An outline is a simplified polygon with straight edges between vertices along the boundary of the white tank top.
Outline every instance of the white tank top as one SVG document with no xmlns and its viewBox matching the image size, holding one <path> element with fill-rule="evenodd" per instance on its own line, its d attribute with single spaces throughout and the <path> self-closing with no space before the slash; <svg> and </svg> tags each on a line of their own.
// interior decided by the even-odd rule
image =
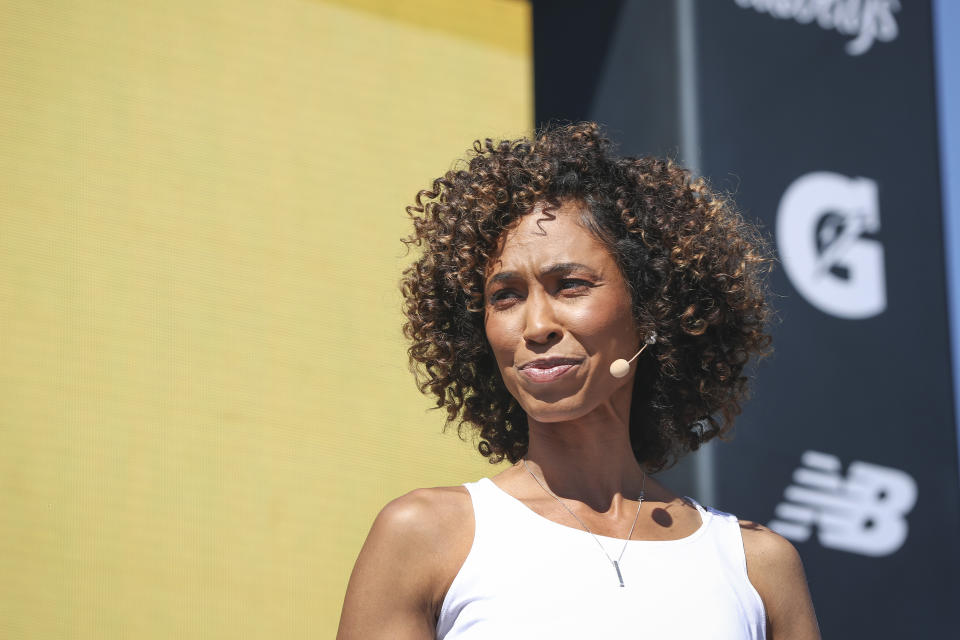
<svg viewBox="0 0 960 640">
<path fill-rule="evenodd" d="M 619 564 L 625 586 L 621 588 L 615 569 L 589 532 L 559 524 L 541 516 L 485 478 L 465 485 L 472 498 L 475 517 L 475 535 L 471 549 L 444 598 L 437 625 L 437 640 L 481 640 L 619 638 L 753 640 L 765 639 L 765 612 L 760 596 L 749 581 L 738 519 L 733 515 L 702 506 L 688 498 L 701 514 L 701 527 L 682 539 L 663 541 L 630 540 Z M 609 555 L 616 560 L 625 541 L 597 535 Z"/>
</svg>

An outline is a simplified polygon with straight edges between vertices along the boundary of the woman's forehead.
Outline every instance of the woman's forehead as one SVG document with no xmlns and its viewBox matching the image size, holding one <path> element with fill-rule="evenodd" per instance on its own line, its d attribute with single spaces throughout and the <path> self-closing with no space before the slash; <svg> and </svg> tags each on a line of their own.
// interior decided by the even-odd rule
<svg viewBox="0 0 960 640">
<path fill-rule="evenodd" d="M 584 263 L 598 270 L 614 260 L 607 249 L 594 234 L 582 225 L 583 215 L 590 215 L 583 204 L 567 201 L 555 208 L 540 202 L 510 227 L 501 238 L 496 252 L 492 257 L 487 269 L 488 277 L 499 271 L 532 264 L 562 262 Z"/>
</svg>

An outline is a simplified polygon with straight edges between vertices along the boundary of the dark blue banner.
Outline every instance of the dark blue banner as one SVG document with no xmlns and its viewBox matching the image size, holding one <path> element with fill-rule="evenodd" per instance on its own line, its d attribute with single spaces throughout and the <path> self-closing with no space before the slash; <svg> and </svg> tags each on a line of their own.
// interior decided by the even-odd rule
<svg viewBox="0 0 960 640">
<path fill-rule="evenodd" d="M 534 3 L 538 119 L 593 119 L 607 123 L 627 154 L 670 153 L 681 155 L 719 188 L 730 191 L 748 219 L 758 221 L 772 240 L 779 260 L 771 281 L 778 318 L 773 328 L 775 354 L 755 368 L 754 392 L 738 422 L 732 444 L 710 445 L 711 465 L 683 464 L 679 491 L 708 486 L 713 506 L 766 524 L 794 542 L 802 556 L 824 637 L 954 637 L 956 624 L 947 614 L 960 599 L 960 495 L 945 276 L 931 15 L 929 1 L 863 0 L 776 2 L 768 0 L 714 0 L 699 2 L 621 2 L 615 15 L 597 23 L 603 37 L 584 36 L 581 41 L 606 43 L 589 82 L 545 85 L 563 29 L 541 29 L 546 22 L 562 23 L 563 6 Z M 643 43 L 646 38 L 660 39 L 656 53 Z M 560 94 L 586 92 L 575 104 Z M 582 16 L 578 28 L 593 26 Z"/>
</svg>

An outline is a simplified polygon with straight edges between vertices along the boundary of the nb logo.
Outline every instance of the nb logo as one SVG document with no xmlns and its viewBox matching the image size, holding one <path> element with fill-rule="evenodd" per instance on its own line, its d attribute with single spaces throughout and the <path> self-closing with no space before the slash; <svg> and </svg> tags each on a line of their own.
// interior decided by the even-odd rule
<svg viewBox="0 0 960 640">
<path fill-rule="evenodd" d="M 846 478 L 842 477 L 840 460 L 833 455 L 807 450 L 802 457 L 802 466 L 794 472 L 793 483 L 784 492 L 785 500 L 776 507 L 776 518 L 768 523 L 769 528 L 796 542 L 807 541 L 816 525 L 820 544 L 826 547 L 874 557 L 892 554 L 904 544 L 908 533 L 908 525 L 905 517 L 914 507 L 917 496 L 916 481 L 904 471 L 860 461 L 850 462 Z"/>
<path fill-rule="evenodd" d="M 844 319 L 863 319 L 878 315 L 886 309 L 886 291 L 883 247 L 878 240 L 864 235 L 878 232 L 880 227 L 877 183 L 863 177 L 851 178 L 831 172 L 813 172 L 796 179 L 785 191 L 777 208 L 776 239 L 784 270 L 793 285 L 804 298 L 821 311 Z"/>
</svg>

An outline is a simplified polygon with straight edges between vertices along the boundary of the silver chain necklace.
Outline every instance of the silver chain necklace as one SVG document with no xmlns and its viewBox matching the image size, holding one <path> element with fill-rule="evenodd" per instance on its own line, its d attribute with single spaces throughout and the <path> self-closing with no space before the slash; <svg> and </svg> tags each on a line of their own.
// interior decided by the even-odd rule
<svg viewBox="0 0 960 640">
<path fill-rule="evenodd" d="M 612 559 L 599 539 L 581 519 L 568 507 L 564 503 L 560 498 L 546 487 L 528 467 L 524 457 L 521 460 L 525 469 L 543 490 L 546 493 L 552 497 L 569 513 L 576 519 L 579 523 L 595 540 L 604 554 L 611 563 L 616 572 L 620 587 L 625 587 L 619 564 L 630 540 L 638 519 L 644 496 L 646 474 L 643 472 L 643 477 L 641 491 L 638 499 L 638 505 L 636 514 L 632 525 L 617 560 Z"/>
</svg>

